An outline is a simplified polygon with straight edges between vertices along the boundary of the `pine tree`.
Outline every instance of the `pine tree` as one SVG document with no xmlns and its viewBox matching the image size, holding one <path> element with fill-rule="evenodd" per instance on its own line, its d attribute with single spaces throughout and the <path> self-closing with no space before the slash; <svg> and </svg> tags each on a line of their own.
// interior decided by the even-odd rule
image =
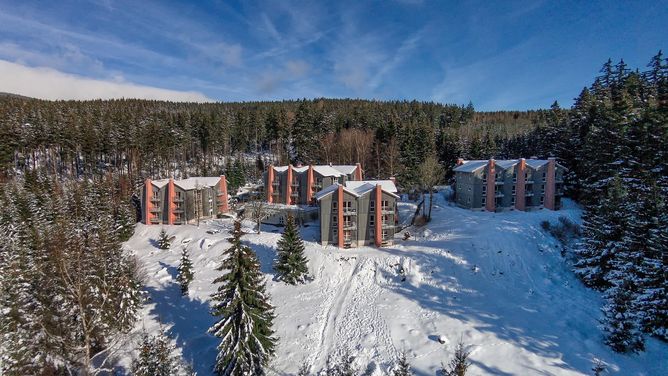
<svg viewBox="0 0 668 376">
<path fill-rule="evenodd" d="M 211 313 L 220 319 L 209 329 L 209 333 L 221 338 L 215 366 L 216 373 L 220 375 L 264 375 L 263 369 L 273 355 L 276 340 L 273 336 L 272 324 L 274 317 L 273 308 L 265 291 L 264 277 L 261 273 L 258 259 L 254 252 L 247 246 L 241 244 L 241 225 L 238 220 L 234 225 L 234 229 L 231 247 L 224 252 L 225 259 L 217 270 L 222 271 L 227 270 L 226 274 L 216 279 L 213 283 L 220 283 L 218 291 L 211 296 L 215 304 Z"/>
<path fill-rule="evenodd" d="M 353 366 L 354 359 L 347 350 L 336 360 L 330 359 L 328 362 L 328 366 L 325 373 L 326 376 L 354 376 L 358 374 L 358 370 Z"/>
<path fill-rule="evenodd" d="M 607 290 L 605 296 L 608 302 L 602 309 L 605 317 L 602 321 L 602 328 L 606 334 L 606 338 L 605 342 L 615 351 L 623 353 L 630 352 L 638 352 L 644 350 L 644 341 L 637 315 L 633 306 L 633 282 L 626 278 Z"/>
<path fill-rule="evenodd" d="M 310 367 L 309 366 L 305 361 L 300 367 L 298 371 L 297 376 L 309 376 L 310 374 L 309 369 L 310 371 Z"/>
<path fill-rule="evenodd" d="M 413 374 L 411 370 L 410 365 L 407 360 L 406 358 L 406 354 L 402 353 L 396 363 L 392 372 L 392 376 L 412 376 Z"/>
<path fill-rule="evenodd" d="M 288 215 L 284 231 L 282 236 L 277 243 L 277 259 L 274 265 L 276 271 L 279 279 L 289 284 L 305 283 L 308 273 L 307 259 L 304 255 L 305 248 L 304 243 L 294 222 L 292 215 Z"/>
<path fill-rule="evenodd" d="M 160 231 L 157 243 L 159 249 L 166 250 L 170 248 L 171 243 L 168 235 L 164 229 L 164 228 Z"/>
<path fill-rule="evenodd" d="M 181 367 L 180 360 L 174 353 L 176 349 L 162 329 L 157 336 L 152 336 L 145 332 L 142 333 L 141 342 L 139 348 L 139 356 L 132 361 L 131 369 L 134 376 L 177 376 Z"/>
<path fill-rule="evenodd" d="M 465 376 L 467 370 L 470 365 L 468 358 L 470 354 L 464 347 L 464 343 L 459 342 L 456 347 L 454 356 L 447 366 L 442 364 L 442 374 L 445 376 Z"/>
<path fill-rule="evenodd" d="M 182 295 L 187 295 L 188 293 L 189 284 L 193 281 L 194 275 L 193 266 L 186 248 L 182 249 L 182 255 L 179 267 L 178 268 L 177 280 L 181 288 Z"/>
</svg>

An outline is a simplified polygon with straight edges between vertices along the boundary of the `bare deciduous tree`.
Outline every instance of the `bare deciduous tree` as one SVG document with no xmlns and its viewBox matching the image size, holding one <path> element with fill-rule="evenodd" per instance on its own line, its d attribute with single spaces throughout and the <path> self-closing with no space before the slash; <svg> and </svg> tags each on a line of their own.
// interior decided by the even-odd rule
<svg viewBox="0 0 668 376">
<path fill-rule="evenodd" d="M 431 220 L 431 215 L 433 204 L 433 200 L 434 186 L 441 182 L 444 176 L 444 171 L 438 160 L 435 156 L 428 156 L 419 167 L 420 178 L 423 188 L 429 190 L 429 199 L 430 197 L 429 210 L 427 216 L 427 221 Z"/>
</svg>

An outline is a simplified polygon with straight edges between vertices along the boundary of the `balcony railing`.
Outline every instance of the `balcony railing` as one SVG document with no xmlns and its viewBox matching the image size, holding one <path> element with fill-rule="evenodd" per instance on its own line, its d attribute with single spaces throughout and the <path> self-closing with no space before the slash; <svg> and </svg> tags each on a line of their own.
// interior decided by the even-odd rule
<svg viewBox="0 0 668 376">
<path fill-rule="evenodd" d="M 297 182 L 292 182 L 291 185 L 293 187 L 298 187 L 299 185 L 299 183 Z"/>
<path fill-rule="evenodd" d="M 525 192 L 525 197 L 530 197 L 534 196 L 534 193 L 530 191 L 526 191 L 528 192 Z"/>
<path fill-rule="evenodd" d="M 343 224 L 343 228 L 344 230 L 349 229 L 355 229 L 357 228 L 357 224 L 352 222 L 344 222 Z"/>
<path fill-rule="evenodd" d="M 173 200 L 173 202 L 177 203 L 182 202 L 184 202 L 184 198 L 179 197 L 175 197 Z"/>
<path fill-rule="evenodd" d="M 297 192 L 292 192 L 290 196 L 293 197 L 298 197 L 299 195 L 299 193 Z"/>
<path fill-rule="evenodd" d="M 381 213 L 384 214 L 394 214 L 394 209 L 389 207 L 381 207 Z"/>
<path fill-rule="evenodd" d="M 160 219 L 158 218 L 154 218 L 156 217 L 150 219 L 150 223 L 151 223 L 155 224 L 160 223 Z"/>
<path fill-rule="evenodd" d="M 161 209 L 159 208 L 154 208 L 156 207 L 150 209 L 151 214 L 152 213 L 160 213 L 161 211 Z"/>
<path fill-rule="evenodd" d="M 357 215 L 357 210 L 353 208 L 345 208 L 344 206 L 343 210 L 343 214 L 346 215 Z"/>
<path fill-rule="evenodd" d="M 159 202 L 162 200 L 158 197 L 152 197 L 151 200 L 151 202 Z"/>
<path fill-rule="evenodd" d="M 183 213 L 184 211 L 183 209 L 179 208 L 175 208 L 173 211 L 173 213 Z"/>
<path fill-rule="evenodd" d="M 495 192 L 495 197 L 499 198 L 500 197 L 504 197 L 504 194 L 500 192 Z"/>
<path fill-rule="evenodd" d="M 381 228 L 386 229 L 390 229 L 395 227 L 395 225 L 391 223 L 386 222 L 382 222 L 384 223 L 381 223 Z"/>
<path fill-rule="evenodd" d="M 504 185 L 505 183 L 505 181 L 501 180 L 496 180 L 495 183 L 495 185 Z"/>
</svg>

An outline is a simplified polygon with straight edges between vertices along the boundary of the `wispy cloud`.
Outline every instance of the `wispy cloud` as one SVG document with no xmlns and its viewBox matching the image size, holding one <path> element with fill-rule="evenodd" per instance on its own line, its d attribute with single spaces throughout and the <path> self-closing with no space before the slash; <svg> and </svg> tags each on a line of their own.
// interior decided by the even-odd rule
<svg viewBox="0 0 668 376">
<path fill-rule="evenodd" d="M 93 99 L 136 98 L 175 101 L 202 102 L 213 101 L 202 93 L 191 91 L 179 91 L 140 85 L 127 82 L 120 82 L 87 78 L 57 71 L 51 68 L 37 67 L 30 67 L 0 59 L 0 77 L 4 77 L 0 83 L 0 91 L 13 93 L 43 99 L 72 99 L 76 100 Z"/>
</svg>

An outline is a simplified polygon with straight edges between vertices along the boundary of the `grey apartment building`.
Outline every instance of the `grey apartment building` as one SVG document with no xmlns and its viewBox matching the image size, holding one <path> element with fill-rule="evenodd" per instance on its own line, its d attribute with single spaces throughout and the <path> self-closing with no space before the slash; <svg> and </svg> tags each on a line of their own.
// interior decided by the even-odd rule
<svg viewBox="0 0 668 376">
<path fill-rule="evenodd" d="M 347 181 L 343 184 L 337 183 L 331 184 L 314 195 L 319 205 L 319 211 L 321 243 L 325 245 L 332 244 L 342 248 L 349 248 L 367 245 L 384 246 L 392 244 L 398 219 L 397 212 L 397 190 L 393 180 L 376 180 L 372 181 Z"/>
<path fill-rule="evenodd" d="M 557 163 L 555 157 L 545 160 L 520 158 L 511 160 L 473 160 L 469 161 L 458 160 L 458 165 L 454 168 L 455 176 L 455 200 L 458 206 L 470 209 L 492 211 L 519 210 L 526 211 L 546 208 L 552 210 L 560 210 L 563 191 L 563 178 L 566 168 Z"/>
<path fill-rule="evenodd" d="M 266 198 L 267 202 L 275 204 L 298 205 L 316 205 L 315 193 L 336 183 L 343 184 L 348 181 L 359 181 L 363 179 L 362 170 L 360 164 L 352 165 L 341 165 L 275 166 L 271 165 L 263 175 Z"/>
<path fill-rule="evenodd" d="M 142 192 L 141 204 L 142 210 L 142 222 L 147 225 L 162 224 L 180 224 L 195 223 L 200 219 L 214 218 L 228 211 L 228 205 L 227 182 L 224 175 L 219 177 L 192 177 L 180 180 L 168 179 L 152 180 L 146 178 Z"/>
</svg>

